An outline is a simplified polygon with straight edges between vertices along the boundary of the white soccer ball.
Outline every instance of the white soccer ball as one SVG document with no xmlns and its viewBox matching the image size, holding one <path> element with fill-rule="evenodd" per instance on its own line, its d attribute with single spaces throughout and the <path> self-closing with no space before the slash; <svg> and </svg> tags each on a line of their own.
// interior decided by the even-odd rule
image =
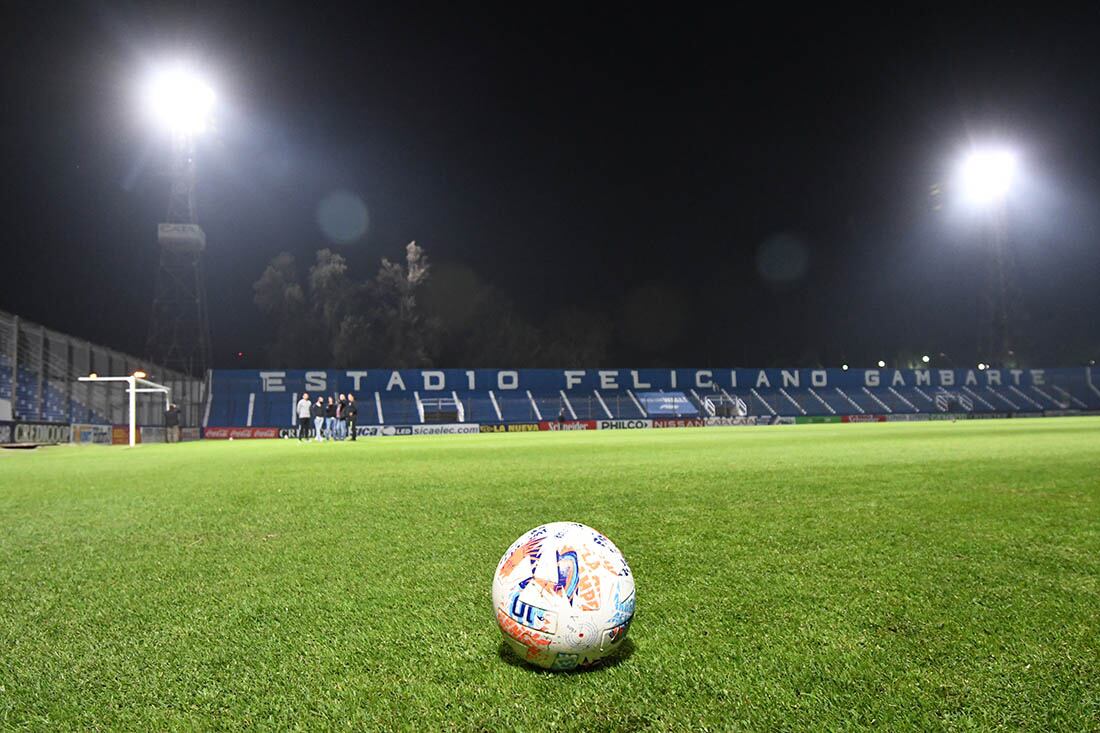
<svg viewBox="0 0 1100 733">
<path fill-rule="evenodd" d="M 521 659 L 544 668 L 564 670 L 591 665 L 618 649 L 625 637 L 635 611 L 635 586 L 633 576 L 623 555 L 607 537 L 585 525 L 572 522 L 555 522 L 534 528 L 516 540 L 500 560 L 493 580 L 492 599 L 497 621 L 507 644 Z"/>
</svg>

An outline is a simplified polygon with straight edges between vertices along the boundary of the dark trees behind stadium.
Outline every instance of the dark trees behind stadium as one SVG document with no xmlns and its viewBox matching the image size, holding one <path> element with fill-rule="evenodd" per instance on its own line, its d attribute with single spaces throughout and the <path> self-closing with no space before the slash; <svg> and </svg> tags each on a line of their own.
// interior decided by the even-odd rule
<svg viewBox="0 0 1100 733">
<path fill-rule="evenodd" d="M 459 364 L 471 367 L 558 367 L 570 364 L 605 365 L 612 342 L 612 323 L 606 315 L 587 312 L 575 306 L 567 306 L 538 325 L 529 321 L 505 294 L 484 282 L 466 267 L 433 268 L 422 248 L 414 242 L 407 245 L 404 264 L 382 258 L 372 279 L 356 280 L 344 257 L 327 249 L 319 250 L 303 279 L 293 255 L 284 252 L 273 258 L 253 287 L 255 304 L 273 325 L 273 339 L 267 348 L 270 365 L 288 368 L 378 366 L 409 368 Z"/>
</svg>

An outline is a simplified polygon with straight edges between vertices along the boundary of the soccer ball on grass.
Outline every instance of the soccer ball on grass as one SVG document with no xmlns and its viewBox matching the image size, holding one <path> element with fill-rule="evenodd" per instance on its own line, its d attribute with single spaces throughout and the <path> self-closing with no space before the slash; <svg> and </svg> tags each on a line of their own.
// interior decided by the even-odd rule
<svg viewBox="0 0 1100 733">
<path fill-rule="evenodd" d="M 544 668 L 563 670 L 592 665 L 617 650 L 625 637 L 635 610 L 635 586 L 633 576 L 623 555 L 609 539 L 590 527 L 575 522 L 556 522 L 536 527 L 519 538 L 502 557 L 493 580 L 492 599 L 497 621 L 507 644 L 521 659 Z"/>
</svg>

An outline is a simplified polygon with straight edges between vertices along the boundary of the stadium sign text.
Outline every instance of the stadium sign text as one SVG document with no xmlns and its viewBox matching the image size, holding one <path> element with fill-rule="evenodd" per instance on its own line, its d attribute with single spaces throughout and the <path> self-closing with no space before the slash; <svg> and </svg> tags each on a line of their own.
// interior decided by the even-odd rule
<svg viewBox="0 0 1100 733">
<path fill-rule="evenodd" d="M 71 441 L 71 428 L 69 424 L 42 422 L 10 421 L 0 422 L 0 444 L 44 444 L 67 443 Z"/>
<path fill-rule="evenodd" d="M 472 434 L 476 434 L 480 433 L 480 424 L 425 424 L 421 425 L 412 425 L 412 435 L 437 435 Z"/>
<path fill-rule="evenodd" d="M 731 417 L 708 417 L 704 419 L 707 426 L 746 426 L 769 425 L 779 425 L 796 424 L 795 417 L 779 416 L 735 416 Z"/>
<path fill-rule="evenodd" d="M 649 429 L 652 425 L 652 421 L 648 419 L 621 419 L 617 420 L 602 420 L 598 422 L 597 428 L 601 430 L 614 429 Z"/>
<path fill-rule="evenodd" d="M 483 433 L 492 433 L 505 432 L 509 433 L 518 432 L 535 432 L 539 431 L 539 425 L 536 423 L 513 423 L 509 424 L 481 425 L 479 430 Z"/>
<path fill-rule="evenodd" d="M 269 427 L 206 427 L 203 432 L 203 438 L 208 439 L 272 439 L 280 437 L 280 429 Z"/>
<path fill-rule="evenodd" d="M 652 420 L 652 428 L 669 428 L 692 427 L 705 427 L 707 423 L 704 418 L 687 418 L 679 419 L 660 418 Z"/>
<path fill-rule="evenodd" d="M 383 426 L 357 426 L 356 437 L 378 437 L 455 434 L 476 434 L 483 431 L 481 425 L 474 423 L 458 424 L 387 425 Z M 298 434 L 296 426 L 286 428 L 207 428 L 205 435 L 209 438 L 273 438 L 296 439 Z"/>
<path fill-rule="evenodd" d="M 71 438 L 73 443 L 82 444 L 101 444 L 110 445 L 112 442 L 112 427 L 108 425 L 98 424 L 73 424 L 71 432 Z"/>
<path fill-rule="evenodd" d="M 1074 369 L 867 369 L 863 370 L 819 369 L 581 369 L 469 370 L 453 369 L 431 370 L 342 369 L 308 370 L 214 370 L 213 391 L 315 394 L 338 392 L 417 393 L 426 394 L 474 391 L 523 392 L 633 391 L 637 393 L 652 393 L 659 390 L 702 391 L 796 388 L 928 387 L 1043 386 L 1053 374 L 1062 372 L 1078 374 Z"/>
<path fill-rule="evenodd" d="M 542 431 L 563 431 L 586 430 L 596 430 L 596 422 L 591 420 L 567 420 L 565 421 L 543 421 L 539 422 L 539 429 Z"/>
</svg>

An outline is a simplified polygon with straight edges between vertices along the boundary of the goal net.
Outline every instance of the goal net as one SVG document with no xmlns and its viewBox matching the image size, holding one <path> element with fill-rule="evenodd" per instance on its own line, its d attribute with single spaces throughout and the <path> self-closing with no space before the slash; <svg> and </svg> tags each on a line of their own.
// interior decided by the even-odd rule
<svg viewBox="0 0 1100 733">
<path fill-rule="evenodd" d="M 150 381 L 140 371 L 130 376 L 109 376 L 103 377 L 93 374 L 86 377 L 80 377 L 78 381 L 98 385 L 102 384 L 104 389 L 111 389 L 117 386 L 124 386 L 128 396 L 128 417 L 127 421 L 129 446 L 134 447 L 137 443 L 137 433 L 138 425 L 137 412 L 138 400 L 141 395 L 162 395 L 164 407 L 166 411 L 171 404 L 171 389 L 167 386 Z"/>
</svg>

